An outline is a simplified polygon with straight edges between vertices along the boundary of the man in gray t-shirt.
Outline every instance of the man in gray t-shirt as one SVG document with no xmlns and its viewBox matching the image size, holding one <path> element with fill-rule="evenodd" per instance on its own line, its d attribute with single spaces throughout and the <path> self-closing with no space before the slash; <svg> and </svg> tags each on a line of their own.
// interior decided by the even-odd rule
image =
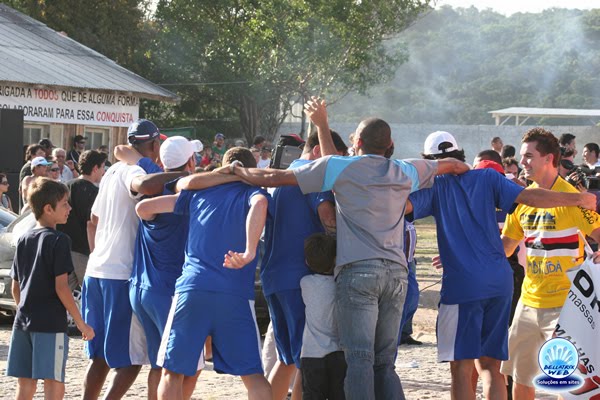
<svg viewBox="0 0 600 400">
<path fill-rule="evenodd" d="M 424 160 L 400 161 L 383 157 L 392 146 L 391 129 L 385 121 L 373 117 L 361 122 L 356 130 L 354 146 L 356 157 L 325 157 L 293 170 L 246 169 L 233 165 L 232 172 L 253 184 L 264 186 L 299 185 L 303 193 L 333 190 L 336 196 L 337 239 L 335 311 L 342 345 L 348 366 L 345 384 L 346 399 L 404 399 L 402 388 L 394 367 L 398 333 L 407 284 L 407 268 L 403 248 L 404 210 L 407 197 L 411 192 L 431 186 L 436 175 L 447 173 L 463 173 L 469 170 L 467 165 L 457 160 L 428 161 Z M 319 140 L 323 151 L 331 137 L 319 129 Z"/>
</svg>

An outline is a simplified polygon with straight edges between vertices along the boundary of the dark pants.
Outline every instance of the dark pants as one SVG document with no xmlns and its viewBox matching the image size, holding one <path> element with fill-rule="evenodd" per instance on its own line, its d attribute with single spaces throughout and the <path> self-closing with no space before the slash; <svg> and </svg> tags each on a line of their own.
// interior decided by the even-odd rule
<svg viewBox="0 0 600 400">
<path fill-rule="evenodd" d="M 344 382 L 347 368 L 343 351 L 339 351 L 328 354 L 323 358 L 301 358 L 301 364 L 303 400 L 345 400 L 344 387 Z"/>
</svg>

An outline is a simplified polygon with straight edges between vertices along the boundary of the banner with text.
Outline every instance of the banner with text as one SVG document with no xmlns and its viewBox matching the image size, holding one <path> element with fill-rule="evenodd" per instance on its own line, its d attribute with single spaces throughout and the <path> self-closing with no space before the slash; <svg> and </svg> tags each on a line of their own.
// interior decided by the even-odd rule
<svg viewBox="0 0 600 400">
<path fill-rule="evenodd" d="M 127 127 L 139 117 L 139 98 L 135 96 L 120 94 L 116 92 L 104 93 L 73 89 L 36 88 L 18 85 L 0 85 L 0 108 L 9 109 L 23 109 L 25 121 L 105 126 Z"/>
</svg>

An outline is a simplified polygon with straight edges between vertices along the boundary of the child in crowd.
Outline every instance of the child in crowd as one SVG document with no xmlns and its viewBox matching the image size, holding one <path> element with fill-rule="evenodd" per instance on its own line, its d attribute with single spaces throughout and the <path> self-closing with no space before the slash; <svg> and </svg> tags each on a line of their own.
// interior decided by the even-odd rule
<svg viewBox="0 0 600 400">
<path fill-rule="evenodd" d="M 67 319 L 66 311 L 71 314 L 84 340 L 91 340 L 94 336 L 94 330 L 83 321 L 68 284 L 68 274 L 74 270 L 70 252 L 71 243 L 69 237 L 56 230 L 56 225 L 66 223 L 71 208 L 68 202 L 68 190 L 65 185 L 47 178 L 39 177 L 31 183 L 28 193 L 28 203 L 34 214 L 37 222 L 35 228 L 19 238 L 11 272 L 12 282 L 12 292 L 17 307 L 8 357 L 7 375 L 18 378 L 16 399 L 32 399 L 36 391 L 37 379 L 43 379 L 45 397 L 51 399 L 63 399 L 65 390 L 65 371 L 68 352 Z"/>
<path fill-rule="evenodd" d="M 335 286 L 333 271 L 335 266 L 336 248 L 336 237 L 323 233 L 316 233 L 306 239 L 304 245 L 306 263 L 313 274 L 303 277 L 300 283 L 305 309 L 306 318 L 301 355 L 301 364 L 303 395 L 304 400 L 328 399 L 335 400 L 345 399 L 344 390 L 344 381 L 346 373 L 346 364 L 343 351 L 341 349 L 334 312 Z"/>
</svg>

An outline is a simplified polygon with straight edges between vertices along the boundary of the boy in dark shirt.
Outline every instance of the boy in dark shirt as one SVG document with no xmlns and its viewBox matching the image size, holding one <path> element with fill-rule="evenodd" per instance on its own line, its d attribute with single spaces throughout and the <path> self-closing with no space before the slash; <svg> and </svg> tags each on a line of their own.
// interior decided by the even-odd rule
<svg viewBox="0 0 600 400">
<path fill-rule="evenodd" d="M 23 399 L 32 399 L 35 393 L 38 379 L 43 379 L 46 398 L 63 399 L 65 390 L 64 381 L 68 348 L 67 323 L 66 310 L 72 315 L 85 341 L 94 338 L 94 330 L 83 321 L 68 285 L 68 274 L 74 270 L 70 254 L 70 239 L 63 233 L 56 231 L 56 225 L 65 223 L 71 209 L 68 202 L 68 190 L 65 185 L 47 178 L 38 178 L 31 185 L 28 195 L 28 203 L 34 213 L 37 223 L 34 229 L 19 239 L 11 272 L 11 276 L 13 280 L 12 291 L 17 307 L 8 357 L 7 375 L 18 378 L 16 398 Z"/>
</svg>

